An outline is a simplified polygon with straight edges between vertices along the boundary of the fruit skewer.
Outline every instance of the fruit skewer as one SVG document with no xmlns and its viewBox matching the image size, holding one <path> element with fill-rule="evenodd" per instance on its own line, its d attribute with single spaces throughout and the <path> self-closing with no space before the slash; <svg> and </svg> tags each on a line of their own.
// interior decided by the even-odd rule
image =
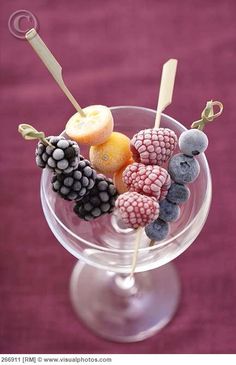
<svg viewBox="0 0 236 365">
<path fill-rule="evenodd" d="M 179 205 L 184 203 L 190 198 L 190 191 L 186 185 L 195 181 L 200 173 L 200 165 L 194 156 L 201 154 L 207 149 L 208 143 L 208 139 L 203 130 L 206 124 L 211 122 L 222 114 L 223 110 L 223 105 L 221 102 L 212 100 L 207 102 L 206 106 L 201 114 L 201 119 L 193 123 L 190 130 L 184 131 L 180 136 L 178 144 L 179 144 L 180 153 L 176 154 L 169 160 L 168 169 L 169 176 L 172 181 L 171 185 L 166 190 L 164 198 L 160 197 L 159 206 L 159 214 L 158 218 L 145 226 L 145 233 L 151 239 L 149 246 L 153 246 L 156 241 L 163 240 L 167 235 L 169 231 L 169 223 L 178 219 L 180 215 L 180 210 Z M 129 174 L 135 166 L 127 168 L 124 175 L 124 181 L 127 181 L 130 175 Z M 148 195 L 155 196 L 156 192 L 143 189 L 142 193 Z M 136 257 L 132 260 L 134 265 L 137 261 L 138 247 L 137 241 L 135 245 L 136 249 L 135 253 Z M 150 166 L 146 166 L 141 164 L 136 165 L 141 165 L 140 169 L 144 169 L 145 166 L 148 179 L 148 170 Z M 215 106 L 219 108 L 218 112 L 213 111 Z M 152 173 L 155 167 L 159 167 L 159 166 L 152 166 Z M 135 185 L 135 179 L 133 179 L 132 184 Z M 142 183 L 137 186 L 141 188 Z M 132 267 L 132 272 L 134 271 L 135 267 Z"/>
<path fill-rule="evenodd" d="M 111 136 L 114 124 L 112 113 L 108 107 L 100 105 L 92 105 L 82 109 L 70 92 L 63 81 L 62 74 L 62 68 L 34 28 L 27 32 L 25 37 L 73 105 L 77 111 L 69 120 L 66 125 L 65 131 L 70 140 L 62 136 L 48 137 L 42 132 L 38 132 L 35 128 L 28 124 L 20 124 L 18 130 L 24 139 L 39 139 L 38 145 L 36 149 L 36 164 L 41 168 L 49 168 L 54 174 L 51 181 L 53 190 L 63 198 L 67 200 L 75 202 L 74 212 L 82 219 L 88 221 L 99 217 L 104 214 L 113 212 L 115 205 L 115 201 L 117 197 L 117 192 L 112 180 L 101 174 L 97 174 L 90 162 L 80 155 L 80 148 L 77 143 L 88 145 L 95 145 L 103 143 Z"/>
<path fill-rule="evenodd" d="M 154 133 L 159 129 L 161 117 L 161 113 L 164 111 L 167 106 L 171 104 L 174 87 L 176 71 L 177 69 L 177 59 L 170 59 L 163 65 L 162 72 L 160 87 L 159 92 L 155 122 L 154 127 Z M 141 239 L 141 235 L 143 228 L 139 227 L 137 230 L 133 257 L 130 276 L 133 276 L 136 266 L 139 248 Z M 170 154 L 174 150 L 176 143 L 174 133 L 170 141 L 174 140 L 173 143 L 171 147 Z M 133 148 L 131 143 L 131 149 L 134 155 L 137 153 L 135 148 Z M 141 146 L 140 140 L 137 140 L 137 144 Z M 153 244 L 152 239 L 149 244 L 151 245 Z M 169 134 L 165 137 L 169 138 Z M 158 155 L 154 156 L 158 159 Z M 149 154 L 154 153 L 154 150 Z M 125 176 L 125 171 L 122 175 Z M 119 197 L 118 199 L 118 205 L 119 203 Z M 129 169 L 129 166 L 126 168 Z M 146 158 L 146 154 L 144 158 Z"/>
</svg>

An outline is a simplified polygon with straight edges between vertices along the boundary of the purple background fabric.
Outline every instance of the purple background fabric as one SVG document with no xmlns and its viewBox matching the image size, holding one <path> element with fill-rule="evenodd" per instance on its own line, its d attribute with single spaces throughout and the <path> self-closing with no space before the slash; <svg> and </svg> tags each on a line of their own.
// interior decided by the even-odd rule
<svg viewBox="0 0 236 365">
<path fill-rule="evenodd" d="M 236 46 L 235 22 L 236 4 L 234 0 L 188 0 L 90 1 L 5 1 L 1 1 L 1 136 L 0 161 L 1 181 L 0 198 L 2 211 L 0 223 L 1 235 L 0 277 L 0 353 L 231 353 L 236 352 L 236 283 L 235 279 L 236 259 L 235 191 L 236 166 L 235 155 L 235 96 L 236 74 L 235 70 Z M 29 9 L 39 18 L 40 34 L 63 66 L 65 81 L 82 106 L 94 104 L 115 105 L 136 105 L 155 108 L 162 64 L 169 58 L 178 58 L 179 64 L 173 103 L 166 112 L 187 126 L 198 117 L 207 100 L 212 99 L 223 101 L 225 109 L 223 116 L 207 128 L 210 144 L 207 154 L 212 173 L 214 196 L 208 220 L 197 240 L 185 253 L 174 261 L 182 278 L 183 291 L 179 309 L 173 321 L 157 335 L 140 343 L 128 344 L 117 344 L 97 338 L 78 321 L 72 309 L 68 294 L 68 280 L 76 260 L 59 245 L 47 225 L 40 206 L 39 189 L 40 172 L 34 165 L 34 142 L 24 142 L 17 132 L 17 125 L 21 122 L 31 123 L 49 135 L 60 132 L 74 110 L 26 42 L 15 38 L 8 31 L 7 22 L 10 15 L 17 9 Z"/>
</svg>

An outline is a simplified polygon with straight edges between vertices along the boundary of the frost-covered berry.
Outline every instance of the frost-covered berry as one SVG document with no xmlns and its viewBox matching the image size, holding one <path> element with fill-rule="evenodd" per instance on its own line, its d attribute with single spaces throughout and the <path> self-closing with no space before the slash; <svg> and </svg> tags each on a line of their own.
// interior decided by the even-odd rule
<svg viewBox="0 0 236 365">
<path fill-rule="evenodd" d="M 191 129 L 186 131 L 185 131 L 180 135 L 179 140 L 179 147 L 181 152 L 189 156 L 194 156 L 204 152 L 207 148 L 208 144 L 208 139 L 205 133 L 202 131 L 198 129 Z"/>
<path fill-rule="evenodd" d="M 116 202 L 116 206 L 124 223 L 129 227 L 133 228 L 144 227 L 158 217 L 159 213 L 159 204 L 155 198 L 142 195 L 136 192 L 127 192 L 119 196 Z"/>
<path fill-rule="evenodd" d="M 181 184 L 191 183 L 191 182 L 195 181 L 198 176 L 200 172 L 200 166 L 197 160 L 193 157 L 187 156 L 183 154 L 180 153 L 175 155 L 170 159 L 168 167 L 168 171 L 172 179 L 173 180 L 178 183 Z"/>
<path fill-rule="evenodd" d="M 82 219 L 89 221 L 93 220 L 107 213 L 111 213 L 115 207 L 115 202 L 118 196 L 117 191 L 111 179 L 107 178 L 103 174 L 98 174 L 95 181 L 93 188 L 89 191 L 87 195 L 77 202 L 74 208 L 74 212 Z"/>
<path fill-rule="evenodd" d="M 80 154 L 80 161 L 78 165 L 77 169 L 68 174 L 60 173 L 62 174 L 56 174 L 53 176 L 51 181 L 53 190 L 59 194 L 63 198 L 67 200 L 79 200 L 85 196 L 94 187 L 95 181 L 97 175 L 95 170 L 91 166 L 90 162 L 84 158 Z"/>
<path fill-rule="evenodd" d="M 146 195 L 155 197 L 157 199 L 163 199 L 166 195 L 170 186 L 171 182 L 170 176 L 167 171 L 163 168 L 159 166 L 145 165 L 141 163 L 134 163 L 127 166 L 123 173 L 123 180 L 130 192 L 134 191 Z"/>
<path fill-rule="evenodd" d="M 70 173 L 77 168 L 79 161 L 79 154 L 80 150 L 78 145 L 75 141 L 67 140 L 61 136 L 51 137 L 47 137 L 46 139 L 51 145 L 46 145 L 41 141 L 39 141 L 36 150 L 36 163 L 39 167 L 43 168 L 47 167 L 52 170 L 58 174 L 63 173 L 67 174 Z"/>
<path fill-rule="evenodd" d="M 139 131 L 138 133 L 134 135 L 131 141 L 131 150 L 133 154 L 133 158 L 136 162 L 140 162 L 146 165 L 157 165 L 162 166 L 171 156 L 176 146 L 177 142 L 177 137 L 174 131 L 167 128 L 161 128 L 157 129 L 147 129 Z"/>
<path fill-rule="evenodd" d="M 150 240 L 159 241 L 163 240 L 168 235 L 169 231 L 169 224 L 159 218 L 150 223 L 145 228 L 145 232 L 148 237 Z"/>
<path fill-rule="evenodd" d="M 180 209 L 178 205 L 170 202 L 166 199 L 165 199 L 160 202 L 160 207 L 159 218 L 166 222 L 170 222 L 175 221 L 179 218 L 180 213 Z"/>
<path fill-rule="evenodd" d="M 190 196 L 190 192 L 189 188 L 182 184 L 174 183 L 172 183 L 169 189 L 167 194 L 166 199 L 173 203 L 177 204 L 181 204 L 185 202 L 189 199 Z"/>
</svg>

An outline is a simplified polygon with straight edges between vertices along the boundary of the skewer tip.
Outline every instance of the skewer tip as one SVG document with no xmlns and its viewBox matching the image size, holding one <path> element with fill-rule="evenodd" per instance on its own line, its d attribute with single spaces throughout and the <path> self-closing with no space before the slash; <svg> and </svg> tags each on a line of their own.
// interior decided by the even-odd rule
<svg viewBox="0 0 236 365">
<path fill-rule="evenodd" d="M 37 30 L 36 32 L 35 28 L 33 28 L 28 31 L 27 32 L 25 35 L 25 37 L 27 40 L 31 40 L 32 39 L 37 35 Z"/>
</svg>

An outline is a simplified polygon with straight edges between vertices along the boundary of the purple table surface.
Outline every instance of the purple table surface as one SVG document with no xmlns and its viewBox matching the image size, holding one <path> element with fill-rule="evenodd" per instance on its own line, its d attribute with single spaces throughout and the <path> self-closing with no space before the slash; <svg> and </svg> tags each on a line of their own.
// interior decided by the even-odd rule
<svg viewBox="0 0 236 365">
<path fill-rule="evenodd" d="M 1 1 L 1 33 L 2 37 L 1 64 L 1 204 L 0 313 L 0 353 L 231 353 L 236 353 L 236 290 L 235 271 L 236 251 L 235 192 L 236 165 L 235 150 L 236 123 L 234 119 L 236 74 L 235 70 L 236 46 L 235 20 L 236 0 L 150 1 L 54 1 Z M 65 80 L 82 106 L 94 104 L 115 105 L 138 105 L 155 109 L 162 65 L 168 58 L 178 58 L 179 64 L 173 103 L 166 112 L 187 126 L 198 117 L 207 100 L 213 99 L 223 101 L 225 109 L 223 116 L 207 128 L 210 144 L 207 154 L 212 174 L 214 195 L 208 220 L 197 240 L 186 252 L 174 261 L 182 278 L 183 291 L 179 309 L 173 321 L 158 334 L 140 343 L 118 344 L 102 340 L 91 333 L 77 320 L 70 303 L 68 293 L 68 283 L 71 271 L 76 260 L 59 245 L 48 227 L 41 209 L 39 195 L 40 172 L 34 165 L 34 142 L 26 142 L 18 135 L 17 126 L 20 122 L 31 123 L 49 135 L 59 133 L 74 110 L 26 42 L 13 37 L 8 30 L 7 22 L 10 15 L 17 9 L 29 9 L 37 16 L 40 26 L 40 34 L 63 66 Z"/>
</svg>

